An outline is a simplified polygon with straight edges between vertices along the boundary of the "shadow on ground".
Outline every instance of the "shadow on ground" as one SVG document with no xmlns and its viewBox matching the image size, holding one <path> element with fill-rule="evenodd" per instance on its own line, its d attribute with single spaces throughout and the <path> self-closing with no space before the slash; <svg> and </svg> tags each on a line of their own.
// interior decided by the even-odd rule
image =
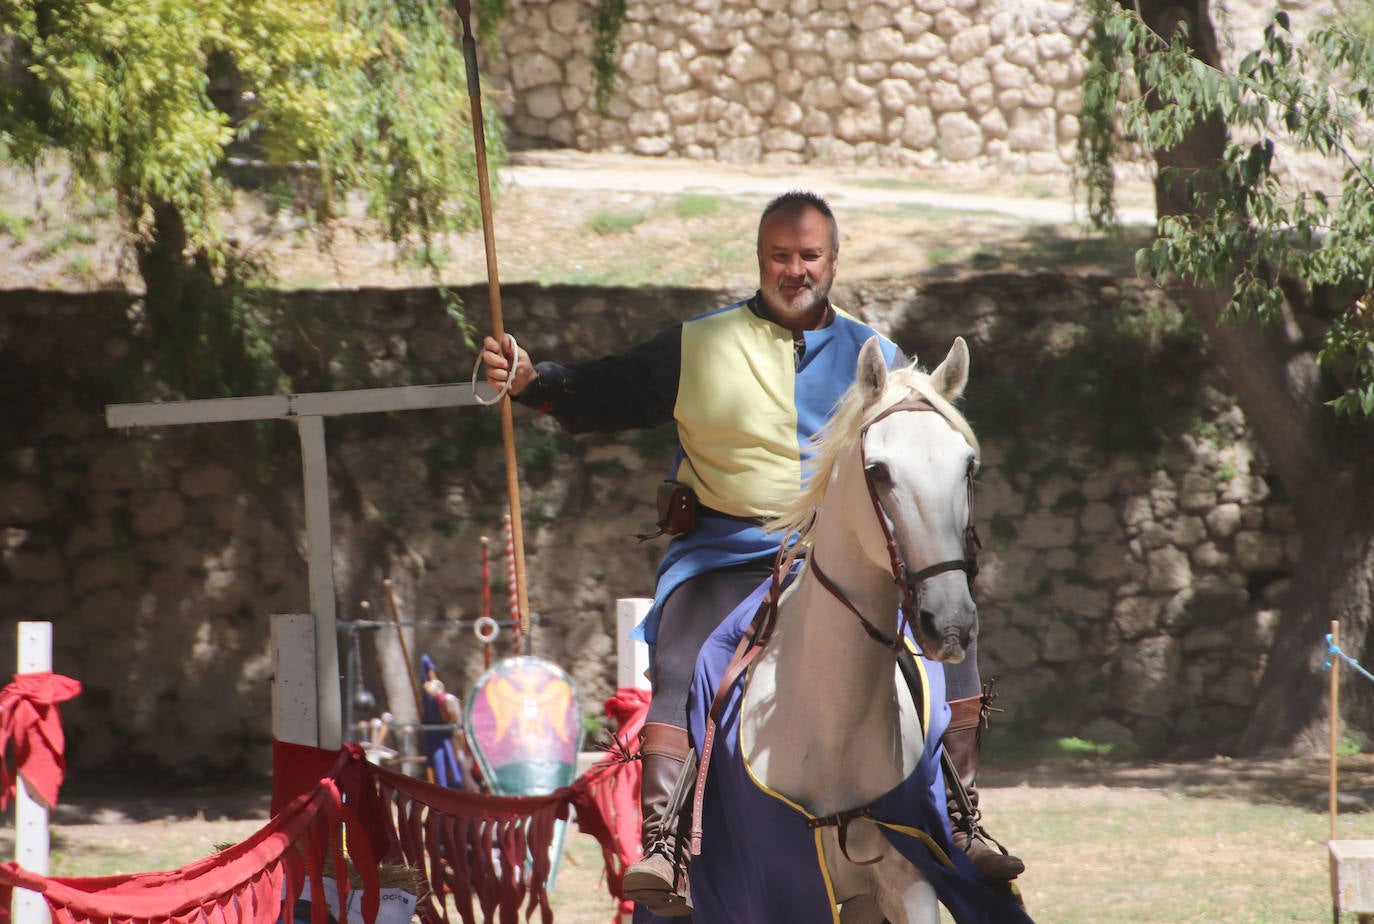
<svg viewBox="0 0 1374 924">
<path fill-rule="evenodd" d="M 1258 760 L 1217 757 L 1205 760 L 1181 762 L 1122 761 L 1100 758 L 1000 759 L 994 756 L 986 760 L 981 782 L 990 787 L 1077 788 L 1094 785 L 1112 789 L 1133 788 L 1172 791 L 1198 797 L 1239 799 L 1259 804 L 1280 804 L 1326 813 L 1329 803 L 1329 764 L 1325 758 L 1293 758 Z M 1340 758 L 1337 775 L 1338 810 L 1358 812 L 1374 810 L 1374 755 L 1364 754 Z"/>
<path fill-rule="evenodd" d="M 935 277 L 955 277 L 971 273 L 1002 272 L 1034 272 L 1051 270 L 1068 274 L 1131 276 L 1135 274 L 1135 256 L 1138 250 L 1148 246 L 1154 237 L 1153 229 L 1129 228 L 1111 232 L 1088 232 L 1051 224 L 1039 224 L 995 234 L 988 234 L 961 249 L 935 254 L 928 274 Z"/>
<path fill-rule="evenodd" d="M 199 819 L 233 821 L 269 818 L 271 785 L 270 777 L 244 778 L 192 785 L 156 784 L 143 781 L 115 781 L 85 782 L 64 786 L 52 815 L 53 822 L 62 825 L 138 823 L 154 821 L 175 821 Z"/>
</svg>

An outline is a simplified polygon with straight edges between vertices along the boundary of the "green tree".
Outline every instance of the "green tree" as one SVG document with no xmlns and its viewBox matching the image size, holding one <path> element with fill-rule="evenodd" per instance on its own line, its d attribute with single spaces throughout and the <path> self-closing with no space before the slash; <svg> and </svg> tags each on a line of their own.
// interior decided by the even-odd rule
<svg viewBox="0 0 1374 924">
<path fill-rule="evenodd" d="M 436 267 L 436 235 L 480 220 L 467 78 L 451 9 L 433 0 L 0 0 L 0 160 L 28 166 L 59 158 L 91 192 L 113 191 L 146 289 L 140 305 L 153 391 L 195 398 L 271 393 L 291 387 L 273 354 L 297 326 L 281 312 L 266 272 L 225 235 L 221 221 L 239 180 L 289 193 L 293 208 L 326 232 L 350 195 L 360 195 L 379 234 Z M 335 543 L 348 567 L 338 577 L 354 596 L 387 576 L 404 588 L 416 576 L 416 557 L 370 502 L 346 462 L 335 458 L 330 475 L 341 488 Z M 263 463 L 292 457 L 294 449 L 280 427 L 259 429 L 257 447 L 221 427 L 203 428 L 193 437 L 258 495 L 262 508 L 289 536 L 300 530 L 299 483 L 292 466 Z M 402 665 L 382 678 L 401 715 L 409 698 L 408 668 Z M 493 172 L 504 157 L 500 126 L 490 116 L 485 132 Z M 477 23 L 484 33 L 494 26 L 504 0 L 480 0 Z"/>
<path fill-rule="evenodd" d="M 479 218 L 466 77 L 448 6 L 429 0 L 107 0 L 0 0 L 0 159 L 29 166 L 58 151 L 88 188 L 114 191 L 146 285 L 144 308 L 165 383 L 187 395 L 246 394 L 278 386 L 264 329 L 272 324 L 258 273 L 224 236 L 219 218 L 232 197 L 232 179 L 246 171 L 289 184 L 296 208 L 324 224 L 341 212 L 346 194 L 360 190 L 381 234 L 430 258 L 436 233 L 473 224 Z M 486 131 L 494 163 L 503 156 L 498 125 Z"/>
<path fill-rule="evenodd" d="M 1224 71 L 1206 0 L 1145 0 L 1131 4 L 1091 0 L 1094 24 L 1084 88 L 1080 158 L 1091 213 L 1100 223 L 1111 221 L 1112 161 L 1122 149 L 1152 151 L 1156 168 L 1157 239 L 1136 257 L 1140 270 L 1177 289 L 1199 317 L 1250 425 L 1293 506 L 1303 545 L 1247 725 L 1230 745 L 1239 753 L 1318 751 L 1325 744 L 1325 634 L 1331 619 L 1340 619 L 1345 649 L 1368 660 L 1374 597 L 1374 287 L 1374 145 L 1367 131 L 1374 108 L 1374 48 L 1350 23 L 1325 26 L 1300 43 L 1290 32 L 1287 15 L 1276 13 L 1260 47 L 1245 55 L 1234 72 Z M 1342 186 L 1336 194 L 1308 188 L 1283 169 L 1284 150 L 1318 152 L 1344 164 Z M 1374 694 L 1359 684 L 1344 701 L 1346 719 L 1367 736 L 1374 730 Z"/>
</svg>

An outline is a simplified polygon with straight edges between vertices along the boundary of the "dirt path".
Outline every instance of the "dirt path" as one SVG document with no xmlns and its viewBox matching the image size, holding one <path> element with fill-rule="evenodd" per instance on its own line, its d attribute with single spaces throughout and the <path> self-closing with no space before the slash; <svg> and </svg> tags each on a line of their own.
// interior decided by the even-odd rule
<svg viewBox="0 0 1374 924">
<path fill-rule="evenodd" d="M 663 284 L 748 289 L 756 276 L 751 246 L 759 208 L 769 197 L 792 188 L 809 188 L 827 197 L 838 212 L 843 240 L 841 283 L 969 264 L 983 268 L 1026 260 L 1062 264 L 1084 237 L 1082 209 L 1075 202 L 1070 173 L 1035 176 L 951 166 L 940 170 L 730 165 L 682 159 L 540 151 L 517 153 L 497 177 L 494 221 L 500 277 L 505 282 Z M 51 169 L 38 176 L 0 170 L 0 262 L 8 289 L 33 287 L 83 291 L 107 287 L 141 288 L 108 197 L 68 197 L 62 171 Z M 378 238 L 355 200 L 348 215 L 327 228 L 311 230 L 280 202 L 244 194 L 226 223 L 226 234 L 243 249 L 265 260 L 285 288 L 403 287 L 432 285 L 435 275 Z M 452 286 L 486 282 L 484 243 L 479 229 L 440 239 L 441 279 Z M 1136 179 L 1121 184 L 1122 217 L 1136 229 L 1153 221 L 1149 186 Z"/>
</svg>

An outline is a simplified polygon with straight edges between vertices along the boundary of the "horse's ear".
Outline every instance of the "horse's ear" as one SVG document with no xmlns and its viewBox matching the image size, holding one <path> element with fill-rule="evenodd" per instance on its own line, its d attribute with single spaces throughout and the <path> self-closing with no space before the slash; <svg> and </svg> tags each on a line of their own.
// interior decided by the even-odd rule
<svg viewBox="0 0 1374 924">
<path fill-rule="evenodd" d="M 968 380 L 970 358 L 966 343 L 962 337 L 956 337 L 946 358 L 930 375 L 931 384 L 940 395 L 951 401 L 961 396 Z"/>
<path fill-rule="evenodd" d="M 887 365 L 881 350 L 878 336 L 874 335 L 865 342 L 858 357 L 856 381 L 860 388 L 865 404 L 870 404 L 882 394 L 886 385 Z"/>
</svg>

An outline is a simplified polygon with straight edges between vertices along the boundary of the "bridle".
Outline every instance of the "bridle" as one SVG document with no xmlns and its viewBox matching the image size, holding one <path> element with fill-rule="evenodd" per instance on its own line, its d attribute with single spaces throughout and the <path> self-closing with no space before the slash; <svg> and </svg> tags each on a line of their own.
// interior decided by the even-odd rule
<svg viewBox="0 0 1374 924">
<path fill-rule="evenodd" d="M 895 651 L 902 648 L 906 622 L 914 605 L 919 586 L 928 579 L 943 573 L 958 570 L 965 572 L 970 585 L 978 573 L 977 553 L 982 547 L 974 525 L 972 473 L 967 476 L 968 505 L 969 517 L 964 532 L 964 557 L 935 563 L 914 572 L 909 570 L 889 525 L 890 521 L 883 507 L 866 458 L 866 435 L 873 425 L 898 412 L 941 412 L 936 406 L 924 397 L 909 397 L 886 408 L 861 428 L 859 436 L 860 461 L 868 494 L 878 523 L 883 533 L 891 563 L 891 575 L 901 594 L 900 612 L 903 619 L 895 638 L 890 637 L 870 621 L 824 573 L 814 553 L 808 556 L 808 567 L 820 584 L 858 618 L 866 633 L 877 642 Z"/>
</svg>

